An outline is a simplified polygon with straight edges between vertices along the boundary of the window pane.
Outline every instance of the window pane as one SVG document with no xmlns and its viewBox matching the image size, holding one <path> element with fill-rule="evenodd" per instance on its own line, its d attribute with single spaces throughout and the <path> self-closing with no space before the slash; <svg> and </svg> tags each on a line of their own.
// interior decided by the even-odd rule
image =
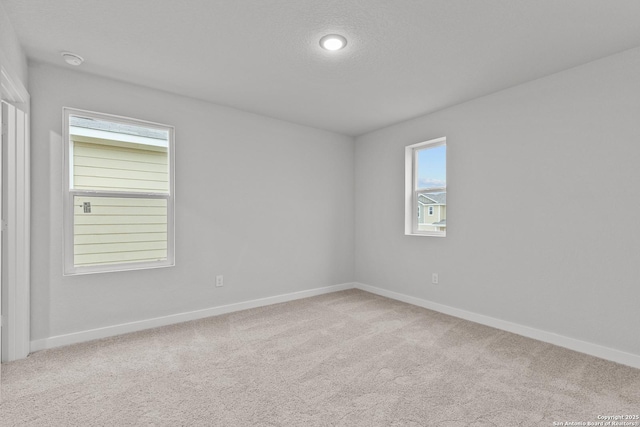
<svg viewBox="0 0 640 427">
<path fill-rule="evenodd" d="M 80 266 L 167 260 L 167 199 L 74 196 L 74 266 Z"/>
<path fill-rule="evenodd" d="M 169 133 L 165 130 L 76 116 L 69 116 L 69 133 L 72 145 L 73 155 L 71 159 L 73 172 L 70 188 L 78 190 L 143 192 L 148 193 L 169 193 L 169 164 L 168 147 Z"/>
<path fill-rule="evenodd" d="M 420 149 L 416 151 L 416 161 L 417 176 L 416 189 L 446 188 L 446 146 L 442 145 L 437 147 Z"/>
<path fill-rule="evenodd" d="M 418 231 L 446 231 L 446 192 L 441 191 L 435 192 L 424 191 L 417 193 L 418 213 Z"/>
<path fill-rule="evenodd" d="M 446 145 L 435 146 L 437 147 L 424 148 L 416 151 L 416 179 L 418 211 L 418 231 L 446 231 Z"/>
</svg>

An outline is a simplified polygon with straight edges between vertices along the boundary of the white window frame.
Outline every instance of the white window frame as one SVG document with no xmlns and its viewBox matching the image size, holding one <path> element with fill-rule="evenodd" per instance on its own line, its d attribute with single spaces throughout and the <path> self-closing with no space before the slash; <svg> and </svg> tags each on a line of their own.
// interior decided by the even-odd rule
<svg viewBox="0 0 640 427">
<path fill-rule="evenodd" d="M 434 214 L 434 209 L 433 205 L 429 205 L 431 206 L 428 206 L 428 216 L 433 216 Z"/>
<path fill-rule="evenodd" d="M 447 187 L 439 188 L 433 188 L 426 190 L 418 190 L 417 157 L 416 153 L 423 149 L 434 148 L 447 145 L 446 136 L 410 145 L 405 147 L 405 235 L 416 236 L 446 237 L 446 229 L 442 231 L 425 231 L 419 230 L 418 223 L 418 218 L 415 214 L 418 204 L 418 196 L 423 193 L 431 193 L 439 191 L 447 191 Z M 448 152 L 445 161 L 446 161 L 445 180 L 448 172 Z"/>
<path fill-rule="evenodd" d="M 73 275 L 171 267 L 175 265 L 175 224 L 174 215 L 175 183 L 174 140 L 175 130 L 173 126 L 109 114 L 64 107 L 63 112 L 64 170 L 63 190 L 64 206 L 64 234 L 63 238 L 64 252 L 64 268 L 63 272 L 64 276 Z M 126 192 L 112 191 L 78 190 L 70 189 L 73 182 L 73 170 L 72 166 L 73 146 L 69 130 L 69 116 L 77 116 L 112 121 L 120 123 L 159 129 L 169 133 L 168 147 L 169 165 L 169 193 Z M 161 199 L 167 199 L 167 260 L 120 263 L 90 266 L 74 266 L 74 200 L 75 196 Z"/>
</svg>

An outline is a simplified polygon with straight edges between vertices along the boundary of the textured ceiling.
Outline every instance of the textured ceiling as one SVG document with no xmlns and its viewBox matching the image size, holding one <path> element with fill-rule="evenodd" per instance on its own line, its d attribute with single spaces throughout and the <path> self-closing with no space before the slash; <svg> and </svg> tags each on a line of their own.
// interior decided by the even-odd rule
<svg viewBox="0 0 640 427">
<path fill-rule="evenodd" d="M 581 64 L 640 45 L 640 0 L 627 0 L 225 0 L 0 0 L 30 58 L 65 66 L 59 53 L 65 49 L 82 55 L 86 61 L 79 70 L 165 90 L 277 118 L 351 135 L 357 135 Z M 319 49 L 318 41 L 322 35 L 336 32 L 348 38 L 348 48 L 334 53 Z"/>
</svg>

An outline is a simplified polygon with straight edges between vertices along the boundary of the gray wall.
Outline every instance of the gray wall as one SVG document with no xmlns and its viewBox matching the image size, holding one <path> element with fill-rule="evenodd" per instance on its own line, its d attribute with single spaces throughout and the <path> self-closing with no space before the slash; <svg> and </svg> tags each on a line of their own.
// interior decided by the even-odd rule
<svg viewBox="0 0 640 427">
<path fill-rule="evenodd" d="M 356 280 L 362 283 L 640 355 L 640 319 L 638 306 L 640 299 L 640 65 L 640 49 L 635 49 L 356 138 Z M 403 236 L 404 204 L 404 146 L 442 136 L 448 137 L 447 238 Z M 440 285 L 430 285 L 431 273 L 440 273 Z"/>
<path fill-rule="evenodd" d="M 353 218 L 354 144 L 351 138 L 140 87 L 33 62 L 29 67 L 32 107 L 32 340 L 276 295 L 353 281 L 354 249 Z M 175 268 L 66 277 L 62 275 L 62 106 L 127 116 L 174 125 L 176 129 L 176 264 Z M 225 274 L 225 287 L 215 288 L 215 274 Z"/>
<path fill-rule="evenodd" d="M 22 49 L 13 27 L 5 12 L 0 2 L 0 60 L 5 68 L 11 73 L 13 78 L 18 78 L 23 85 L 27 88 L 27 62 L 26 57 Z"/>
</svg>

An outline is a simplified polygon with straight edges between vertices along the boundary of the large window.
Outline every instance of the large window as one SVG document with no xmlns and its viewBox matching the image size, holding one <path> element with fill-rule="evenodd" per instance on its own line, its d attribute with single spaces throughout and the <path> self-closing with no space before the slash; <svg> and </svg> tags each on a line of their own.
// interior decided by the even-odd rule
<svg viewBox="0 0 640 427">
<path fill-rule="evenodd" d="M 174 262 L 174 233 L 173 216 L 174 184 L 173 173 L 174 131 L 172 127 L 128 118 L 64 108 L 65 170 L 65 267 L 64 274 L 76 274 L 171 266 Z"/>
<path fill-rule="evenodd" d="M 445 137 L 407 146 L 405 151 L 405 235 L 446 236 L 446 220 L 447 212 L 446 197 L 447 193 L 446 182 L 446 139 Z"/>
</svg>

